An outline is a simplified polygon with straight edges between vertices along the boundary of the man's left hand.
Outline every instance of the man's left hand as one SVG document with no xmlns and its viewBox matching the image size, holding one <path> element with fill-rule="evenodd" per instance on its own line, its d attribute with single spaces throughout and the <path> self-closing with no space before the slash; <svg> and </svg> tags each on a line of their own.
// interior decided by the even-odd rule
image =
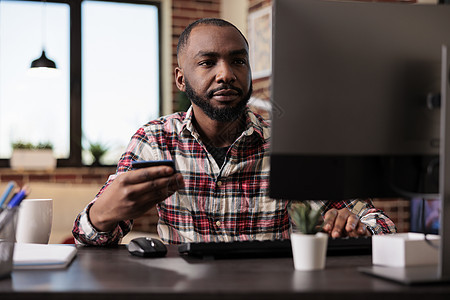
<svg viewBox="0 0 450 300">
<path fill-rule="evenodd" d="M 348 237 L 366 236 L 371 235 L 369 231 L 366 227 L 366 225 L 361 222 L 359 217 L 351 212 L 347 208 L 343 208 L 339 210 L 333 208 L 326 212 L 324 217 L 323 230 L 324 232 L 328 233 L 331 237 L 336 238 L 350 236 Z"/>
</svg>

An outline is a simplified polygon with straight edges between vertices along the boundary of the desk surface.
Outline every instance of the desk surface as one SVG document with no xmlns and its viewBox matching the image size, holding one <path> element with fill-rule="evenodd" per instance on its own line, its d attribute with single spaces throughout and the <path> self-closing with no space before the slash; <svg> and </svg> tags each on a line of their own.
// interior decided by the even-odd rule
<svg viewBox="0 0 450 300">
<path fill-rule="evenodd" d="M 129 300 L 133 299 L 234 299 L 323 299 L 337 296 L 345 300 L 354 299 L 394 300 L 407 299 L 450 299 L 450 285 L 406 286 L 365 275 L 357 271 L 357 266 L 371 266 L 371 256 L 354 256 L 328 257 L 325 270 L 321 271 L 303 272 L 294 270 L 292 258 L 237 259 L 229 260 L 206 260 L 179 256 L 175 246 L 170 246 L 167 258 L 143 259 L 129 255 L 125 247 L 121 246 L 117 248 L 108 248 L 80 247 L 76 258 L 67 269 L 57 270 L 27 270 L 14 271 L 11 277 L 0 280 L 0 299 L 62 299 L 66 300 L 113 299 Z"/>
</svg>

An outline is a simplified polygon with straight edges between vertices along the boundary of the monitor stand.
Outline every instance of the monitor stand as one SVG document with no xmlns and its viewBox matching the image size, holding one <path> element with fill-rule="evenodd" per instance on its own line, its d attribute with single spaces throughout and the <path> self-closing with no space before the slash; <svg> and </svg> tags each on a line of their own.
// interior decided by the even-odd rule
<svg viewBox="0 0 450 300">
<path fill-rule="evenodd" d="M 375 266 L 358 268 L 363 273 L 409 285 L 418 284 L 424 284 L 450 282 L 450 256 L 447 254 L 450 253 L 450 152 L 450 137 L 446 138 L 446 134 L 450 135 L 450 103 L 447 102 L 448 98 L 450 81 L 449 74 L 447 46 L 443 44 L 441 52 L 442 53 L 441 64 L 441 122 L 440 145 L 440 168 L 439 189 L 441 201 L 440 224 L 439 234 L 440 238 L 439 261 L 437 266 L 397 267 Z M 443 216 L 447 216 L 447 219 Z"/>
</svg>

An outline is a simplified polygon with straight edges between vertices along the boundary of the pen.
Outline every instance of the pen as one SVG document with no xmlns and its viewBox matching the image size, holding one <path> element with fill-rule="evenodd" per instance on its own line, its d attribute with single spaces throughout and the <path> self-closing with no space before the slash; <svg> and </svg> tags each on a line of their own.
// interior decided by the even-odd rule
<svg viewBox="0 0 450 300">
<path fill-rule="evenodd" d="M 13 219 L 14 213 L 18 208 L 18 207 L 22 201 L 29 193 L 29 189 L 26 186 L 20 190 L 17 194 L 15 194 L 8 204 L 6 208 L 0 214 L 0 232 L 4 226 L 8 223 L 12 221 L 11 219 Z"/>
<path fill-rule="evenodd" d="M 0 199 L 0 208 L 3 209 L 5 208 L 8 202 L 13 196 L 17 186 L 15 182 L 14 181 L 10 181 L 7 186 L 4 193 L 2 195 Z"/>
<path fill-rule="evenodd" d="M 16 193 L 10 201 L 7 206 L 7 209 L 10 209 L 19 205 L 24 198 L 25 198 L 27 193 L 25 189 L 21 189 L 17 194 Z"/>
</svg>

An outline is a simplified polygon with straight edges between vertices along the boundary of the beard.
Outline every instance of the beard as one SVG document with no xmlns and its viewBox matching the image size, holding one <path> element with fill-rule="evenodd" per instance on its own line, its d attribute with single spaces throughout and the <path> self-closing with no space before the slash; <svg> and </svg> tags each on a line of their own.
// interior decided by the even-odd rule
<svg viewBox="0 0 450 300">
<path fill-rule="evenodd" d="M 229 84 L 224 84 L 217 88 L 208 92 L 206 96 L 202 97 L 194 91 L 192 87 L 189 83 L 187 79 L 185 79 L 186 94 L 188 98 L 191 102 L 199 107 L 210 119 L 221 122 L 231 122 L 235 120 L 241 116 L 244 112 L 247 104 L 251 96 L 252 92 L 252 83 L 248 91 L 244 96 L 234 107 L 230 107 L 218 108 L 212 106 L 210 101 L 214 94 L 214 93 L 223 89 L 229 89 L 233 90 L 237 92 L 239 96 L 243 95 L 242 89 L 233 86 Z"/>
</svg>

